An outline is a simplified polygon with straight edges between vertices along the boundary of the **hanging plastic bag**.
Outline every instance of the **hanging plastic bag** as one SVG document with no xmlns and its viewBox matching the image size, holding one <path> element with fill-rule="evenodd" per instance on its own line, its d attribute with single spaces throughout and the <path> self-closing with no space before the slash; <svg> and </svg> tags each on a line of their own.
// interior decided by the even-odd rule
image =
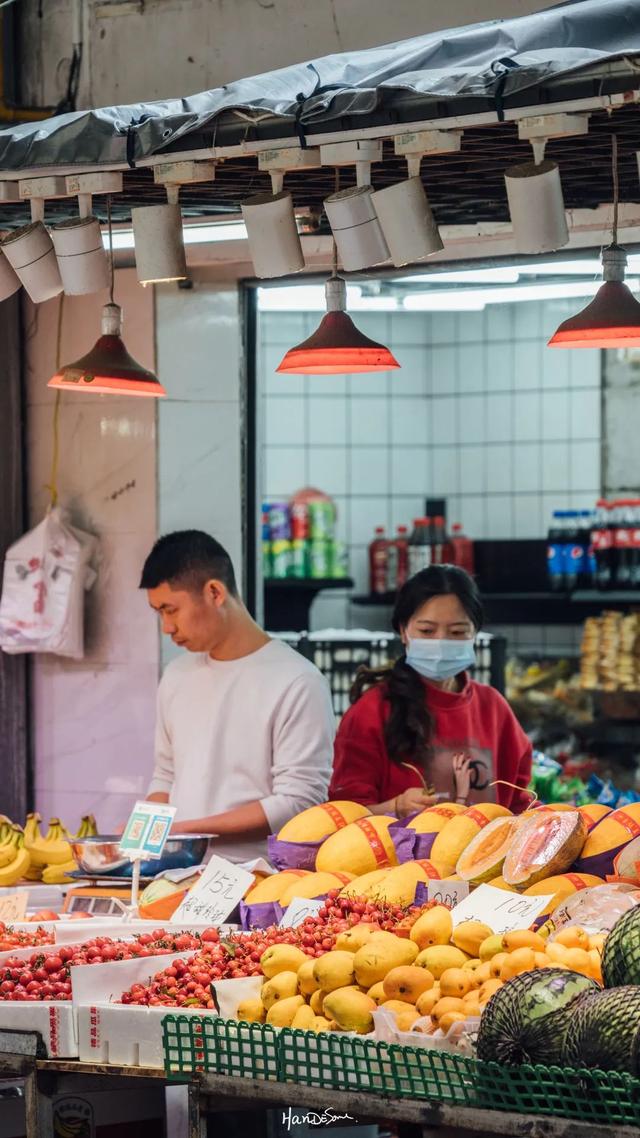
<svg viewBox="0 0 640 1138">
<path fill-rule="evenodd" d="M 98 546 L 94 537 L 70 525 L 60 508 L 50 509 L 41 523 L 11 546 L 7 552 L 4 567 L 2 595 L 0 601 L 0 647 L 7 653 L 45 652 L 81 660 L 84 653 L 84 591 L 93 584 L 96 574 L 88 565 Z"/>
</svg>

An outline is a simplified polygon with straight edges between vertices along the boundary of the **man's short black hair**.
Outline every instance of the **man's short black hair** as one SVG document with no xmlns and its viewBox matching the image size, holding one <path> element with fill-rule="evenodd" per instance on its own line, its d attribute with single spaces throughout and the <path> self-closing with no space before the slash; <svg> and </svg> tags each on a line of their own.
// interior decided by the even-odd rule
<svg viewBox="0 0 640 1138">
<path fill-rule="evenodd" d="M 221 544 L 205 532 L 197 530 L 182 530 L 162 536 L 154 545 L 144 564 L 139 588 L 152 589 L 166 582 L 171 586 L 181 586 L 192 592 L 200 592 L 208 580 L 215 579 L 221 581 L 233 597 L 238 595 L 233 565 L 228 554 Z"/>
</svg>

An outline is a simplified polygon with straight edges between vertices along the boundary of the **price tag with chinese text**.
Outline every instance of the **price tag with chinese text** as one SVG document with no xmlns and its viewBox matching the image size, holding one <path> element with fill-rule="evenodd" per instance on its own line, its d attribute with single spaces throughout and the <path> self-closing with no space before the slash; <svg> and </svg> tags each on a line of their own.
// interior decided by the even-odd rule
<svg viewBox="0 0 640 1138">
<path fill-rule="evenodd" d="M 279 927 L 296 927 L 302 923 L 308 916 L 315 916 L 325 903 L 323 899 L 310 899 L 294 897 L 285 911 L 279 923 Z"/>
<path fill-rule="evenodd" d="M 199 923 L 205 923 L 215 926 L 222 924 L 237 905 L 255 880 L 253 874 L 217 855 L 213 855 L 202 873 L 198 882 L 189 892 L 173 915 L 170 923 L 188 920 Z"/>
<path fill-rule="evenodd" d="M 491 928 L 494 933 L 502 933 L 519 929 L 528 929 L 552 899 L 553 895 L 523 896 L 483 884 L 452 910 L 452 919 L 454 927 L 465 921 L 472 920 L 479 921 Z"/>
</svg>

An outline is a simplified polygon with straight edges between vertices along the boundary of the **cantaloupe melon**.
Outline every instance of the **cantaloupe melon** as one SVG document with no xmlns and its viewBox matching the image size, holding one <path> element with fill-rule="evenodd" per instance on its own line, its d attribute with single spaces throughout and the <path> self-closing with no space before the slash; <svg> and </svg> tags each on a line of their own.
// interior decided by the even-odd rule
<svg viewBox="0 0 640 1138">
<path fill-rule="evenodd" d="M 246 904 L 269 903 L 279 901 L 282 894 L 292 882 L 300 880 L 305 877 L 310 875 L 310 871 L 298 869 L 288 869 L 265 878 L 249 890 L 245 896 Z"/>
<path fill-rule="evenodd" d="M 328 872 L 348 872 L 357 876 L 378 868 L 391 867 L 398 864 L 398 859 L 393 841 L 389 833 L 389 827 L 397 820 L 391 816 L 381 815 L 372 815 L 351 823 L 327 838 L 319 848 L 316 858 L 316 870 Z"/>
<path fill-rule="evenodd" d="M 619 851 L 633 838 L 640 836 L 640 803 L 633 803 L 611 812 L 605 817 L 591 830 L 580 854 L 577 858 L 574 867 L 579 873 L 592 873 L 604 878 L 614 872 L 614 860 Z"/>
<path fill-rule="evenodd" d="M 456 871 L 462 879 L 475 884 L 489 882 L 501 872 L 505 858 L 515 831 L 520 823 L 519 816 L 497 817 L 477 833 L 459 857 L 456 867 Z"/>
<path fill-rule="evenodd" d="M 550 915 L 561 903 L 567 897 L 579 890 L 604 883 L 602 879 L 594 875 L 574 873 L 556 875 L 539 881 L 524 891 L 524 895 L 541 896 L 547 894 L 552 895 L 552 899 L 538 917 L 537 921 Z"/>
<path fill-rule="evenodd" d="M 201 874 L 197 873 L 191 877 L 178 883 L 172 882 L 167 878 L 159 877 L 152 881 L 142 892 L 139 898 L 138 911 L 140 919 L 159 920 L 169 920 L 185 898 L 188 892 L 199 880 Z"/>
<path fill-rule="evenodd" d="M 506 808 L 494 803 L 480 803 L 464 810 L 462 813 L 451 819 L 437 835 L 430 852 L 430 859 L 436 865 L 443 876 L 454 872 L 459 858 L 470 842 L 487 824 L 497 818 L 510 816 L 511 812 Z"/>
<path fill-rule="evenodd" d="M 612 808 L 599 803 L 591 803 L 578 808 L 579 812 L 583 817 L 587 825 L 588 833 L 606 817 L 612 813 Z"/>
<path fill-rule="evenodd" d="M 412 904 L 415 898 L 416 887 L 419 882 L 426 883 L 430 880 L 439 880 L 438 869 L 428 860 L 423 859 L 415 861 L 410 861 L 389 870 L 374 893 L 376 901 L 406 906 Z"/>
<path fill-rule="evenodd" d="M 375 896 L 377 888 L 385 878 L 391 870 L 391 866 L 386 868 L 374 870 L 356 877 L 340 891 L 340 896 L 353 897 L 370 897 Z"/>
<path fill-rule="evenodd" d="M 307 874 L 304 878 L 294 881 L 284 890 L 279 899 L 279 903 L 284 909 L 295 897 L 312 898 L 323 896 L 331 890 L 339 889 L 353 879 L 353 874 L 343 873 L 316 872 Z"/>
<path fill-rule="evenodd" d="M 515 833 L 504 861 L 503 872 L 504 881 L 522 892 L 542 879 L 564 872 L 570 868 L 584 846 L 587 833 L 586 822 L 577 810 L 569 811 L 539 810 L 523 818 Z"/>
<path fill-rule="evenodd" d="M 466 808 L 462 804 L 450 802 L 426 808 L 407 823 L 407 827 L 421 834 L 438 834 L 452 818 L 464 812 Z"/>
<path fill-rule="evenodd" d="M 287 822 L 277 834 L 279 840 L 295 842 L 309 842 L 321 840 L 352 822 L 369 814 L 368 808 L 358 803 L 347 801 L 326 802 L 306 809 Z"/>
<path fill-rule="evenodd" d="M 622 877 L 632 882 L 640 882 L 640 836 L 633 839 L 619 851 L 614 860 L 614 873 L 618 876 Z"/>
</svg>

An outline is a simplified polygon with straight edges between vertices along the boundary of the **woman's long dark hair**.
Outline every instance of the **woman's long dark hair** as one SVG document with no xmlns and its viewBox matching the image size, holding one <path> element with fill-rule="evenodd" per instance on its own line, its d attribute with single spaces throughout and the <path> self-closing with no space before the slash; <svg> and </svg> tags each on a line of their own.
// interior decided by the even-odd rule
<svg viewBox="0 0 640 1138">
<path fill-rule="evenodd" d="M 390 705 L 390 713 L 385 724 L 384 734 L 386 747 L 390 760 L 398 764 L 409 761 L 424 767 L 430 756 L 433 730 L 433 718 L 426 704 L 423 683 L 418 673 L 407 664 L 404 652 L 391 667 L 377 669 L 359 668 L 351 693 L 351 703 L 356 702 L 366 689 L 380 682 L 385 682 L 385 698 Z M 437 565 L 421 571 L 408 580 L 398 595 L 392 618 L 392 626 L 399 636 L 417 611 L 432 598 L 444 595 L 455 595 L 477 631 L 482 627 L 483 611 L 479 593 L 475 582 L 465 570 L 451 565 Z"/>
</svg>

